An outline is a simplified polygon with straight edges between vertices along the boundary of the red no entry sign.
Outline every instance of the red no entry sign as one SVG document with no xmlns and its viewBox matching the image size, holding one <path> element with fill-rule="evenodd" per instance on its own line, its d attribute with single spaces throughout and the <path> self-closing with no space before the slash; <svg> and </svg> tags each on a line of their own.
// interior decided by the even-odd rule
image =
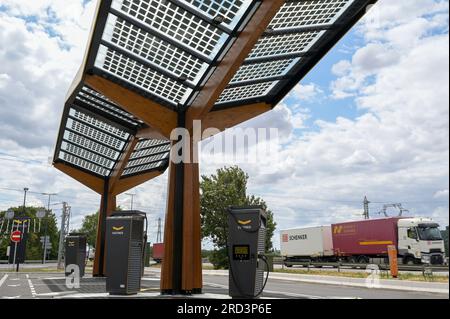
<svg viewBox="0 0 450 319">
<path fill-rule="evenodd" d="M 15 231 L 11 233 L 11 241 L 14 242 L 20 242 L 21 240 L 21 231 Z"/>
</svg>

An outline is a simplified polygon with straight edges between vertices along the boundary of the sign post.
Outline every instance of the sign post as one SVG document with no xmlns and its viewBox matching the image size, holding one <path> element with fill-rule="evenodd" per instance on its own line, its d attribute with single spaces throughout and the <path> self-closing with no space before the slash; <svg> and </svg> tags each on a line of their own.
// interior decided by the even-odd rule
<svg viewBox="0 0 450 319">
<path fill-rule="evenodd" d="M 396 246 L 392 245 L 389 245 L 388 248 L 388 253 L 390 268 L 391 275 L 393 278 L 397 278 L 398 276 L 398 262 Z"/>
<path fill-rule="evenodd" d="M 16 260 L 18 244 L 21 241 L 22 237 L 22 232 L 18 230 L 12 232 L 10 237 L 11 241 L 15 243 L 14 256 L 13 261 L 13 265 L 16 264 Z M 17 259 L 17 261 L 16 272 L 20 271 L 19 270 L 19 263 Z"/>
</svg>

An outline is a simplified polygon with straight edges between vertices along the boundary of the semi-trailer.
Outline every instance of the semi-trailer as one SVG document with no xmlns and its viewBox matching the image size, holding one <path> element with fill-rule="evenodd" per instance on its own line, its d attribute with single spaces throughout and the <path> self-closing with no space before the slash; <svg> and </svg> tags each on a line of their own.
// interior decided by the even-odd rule
<svg viewBox="0 0 450 319">
<path fill-rule="evenodd" d="M 339 261 L 353 263 L 386 263 L 388 256 L 388 245 L 394 245 L 403 264 L 431 264 L 436 265 L 444 263 L 444 243 L 437 223 L 428 218 L 392 217 L 388 218 L 371 219 L 338 223 L 326 226 L 289 229 L 281 231 L 281 253 L 287 266 L 293 263 L 309 261 L 316 262 L 335 262 Z"/>
<path fill-rule="evenodd" d="M 152 247 L 152 259 L 157 263 L 161 263 L 163 259 L 164 255 L 164 243 L 154 243 Z"/>
</svg>

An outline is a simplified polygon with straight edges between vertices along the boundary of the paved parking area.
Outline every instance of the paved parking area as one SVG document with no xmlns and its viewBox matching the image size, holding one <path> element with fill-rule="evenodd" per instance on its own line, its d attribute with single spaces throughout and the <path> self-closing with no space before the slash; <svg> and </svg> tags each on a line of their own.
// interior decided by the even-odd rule
<svg viewBox="0 0 450 319">
<path fill-rule="evenodd" d="M 106 285 L 105 278 L 99 278 L 88 275 L 81 279 L 79 287 L 70 288 L 67 284 L 64 275 L 60 273 L 0 273 L 0 299 L 24 299 L 37 298 L 42 299 L 65 298 L 168 298 L 177 298 L 177 296 L 161 296 L 159 285 L 159 274 L 147 274 L 142 278 L 141 287 L 141 291 L 138 295 L 128 296 L 110 296 L 106 291 Z M 203 290 L 203 294 L 191 296 L 190 298 L 209 298 L 228 299 L 228 289 L 222 285 L 217 285 L 213 283 L 205 283 Z M 265 298 L 293 298 L 292 296 L 281 294 L 283 293 L 271 293 L 265 294 Z M 301 296 L 296 297 L 301 299 Z M 71 284 L 69 279 L 69 285 Z M 181 297 L 186 298 L 186 296 Z"/>
</svg>

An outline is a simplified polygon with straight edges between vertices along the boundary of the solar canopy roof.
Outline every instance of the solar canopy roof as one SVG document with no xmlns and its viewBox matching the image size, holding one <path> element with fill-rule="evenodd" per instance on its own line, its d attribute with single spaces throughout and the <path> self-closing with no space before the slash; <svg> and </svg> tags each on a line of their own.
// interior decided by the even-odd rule
<svg viewBox="0 0 450 319">
<path fill-rule="evenodd" d="M 243 0 L 104 0 L 99 3 L 97 17 L 82 72 L 107 79 L 173 111 L 178 112 L 189 109 L 233 44 L 245 30 L 248 22 L 261 5 L 262 1 Z M 211 111 L 263 102 L 273 107 L 285 96 L 362 16 L 367 6 L 375 0 L 288 0 L 283 4 L 231 80 L 216 101 Z M 146 124 L 107 98 L 80 81 L 70 93 L 66 104 L 55 154 L 55 162 L 61 162 L 102 177 L 107 177 L 112 174 L 120 159 L 139 131 L 146 128 Z M 138 139 L 133 145 L 133 150 L 121 177 L 132 176 L 154 170 L 165 170 L 168 161 L 169 143 L 162 139 Z"/>
</svg>

